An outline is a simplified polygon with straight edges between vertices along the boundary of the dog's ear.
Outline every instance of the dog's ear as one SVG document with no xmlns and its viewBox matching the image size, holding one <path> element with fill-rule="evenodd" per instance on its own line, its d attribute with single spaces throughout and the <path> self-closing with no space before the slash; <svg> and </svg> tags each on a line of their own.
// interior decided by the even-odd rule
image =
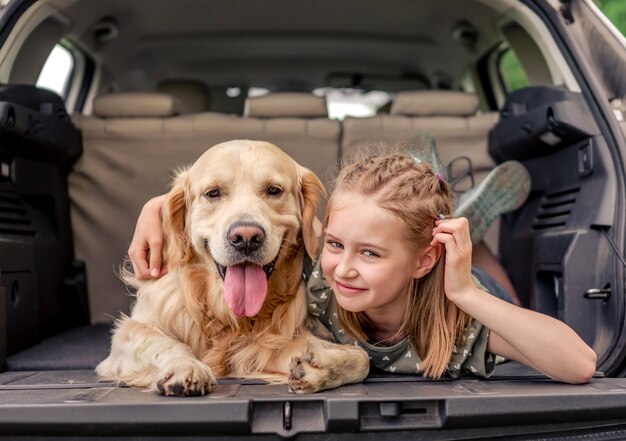
<svg viewBox="0 0 626 441">
<path fill-rule="evenodd" d="M 166 247 L 165 252 L 168 266 L 174 267 L 181 263 L 192 261 L 196 253 L 193 250 L 188 232 L 186 230 L 186 217 L 188 205 L 188 173 L 186 169 L 178 172 L 176 177 L 174 178 L 172 188 L 167 195 L 162 211 L 163 227 Z"/>
<path fill-rule="evenodd" d="M 314 224 L 316 217 L 316 213 L 321 199 L 327 195 L 323 185 L 317 176 L 309 170 L 301 166 L 298 166 L 299 187 L 298 198 L 302 219 L 302 232 L 305 248 L 307 252 L 312 259 L 317 259 L 318 247 L 318 237 L 314 228 Z"/>
</svg>

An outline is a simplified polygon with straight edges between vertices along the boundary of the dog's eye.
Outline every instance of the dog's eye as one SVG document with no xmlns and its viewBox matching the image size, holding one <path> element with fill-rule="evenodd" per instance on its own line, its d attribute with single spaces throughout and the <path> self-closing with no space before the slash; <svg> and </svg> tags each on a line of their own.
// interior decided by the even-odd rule
<svg viewBox="0 0 626 441">
<path fill-rule="evenodd" d="M 216 188 L 210 190 L 205 193 L 205 197 L 212 199 L 219 198 L 221 195 L 220 189 Z"/>
<path fill-rule="evenodd" d="M 276 196 L 280 195 L 283 191 L 280 187 L 272 185 L 273 186 L 269 186 L 266 191 L 267 195 L 272 196 Z"/>
</svg>

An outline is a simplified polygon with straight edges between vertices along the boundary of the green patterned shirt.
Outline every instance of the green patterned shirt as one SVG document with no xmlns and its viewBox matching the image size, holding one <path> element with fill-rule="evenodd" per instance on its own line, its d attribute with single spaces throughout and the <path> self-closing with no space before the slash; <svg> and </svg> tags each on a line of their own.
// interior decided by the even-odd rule
<svg viewBox="0 0 626 441">
<path fill-rule="evenodd" d="M 309 314 L 318 318 L 326 328 L 328 328 L 338 342 L 344 344 L 354 344 L 363 348 L 369 355 L 371 364 L 377 368 L 390 373 L 413 374 L 421 373 L 419 356 L 407 339 L 401 341 L 391 346 L 378 345 L 371 342 L 363 342 L 347 335 L 340 325 L 337 316 L 337 304 L 333 293 L 325 279 L 321 269 L 321 258 L 316 262 L 307 262 L 304 273 L 307 286 L 307 301 Z M 462 375 L 471 373 L 483 377 L 489 377 L 493 373 L 495 364 L 495 356 L 487 351 L 487 343 L 489 335 L 489 329 L 473 318 L 465 331 L 464 343 L 462 347 L 454 346 L 447 369 L 449 376 L 453 378 L 457 378 Z M 479 288 L 485 290 L 478 280 L 473 278 Z"/>
</svg>

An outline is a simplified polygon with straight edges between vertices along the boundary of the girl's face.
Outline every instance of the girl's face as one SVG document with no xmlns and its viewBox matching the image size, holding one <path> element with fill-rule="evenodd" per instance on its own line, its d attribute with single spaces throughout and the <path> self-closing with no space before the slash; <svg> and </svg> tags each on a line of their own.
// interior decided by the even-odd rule
<svg viewBox="0 0 626 441">
<path fill-rule="evenodd" d="M 324 274 L 332 289 L 340 306 L 349 311 L 356 312 L 365 312 L 371 320 L 390 314 L 400 320 L 403 316 L 406 309 L 409 283 L 416 273 L 420 256 L 419 251 L 412 250 L 405 235 L 405 225 L 401 219 L 358 194 L 344 191 L 333 196 L 333 209 L 330 213 L 325 234 L 325 241 L 322 254 L 322 267 Z"/>
</svg>

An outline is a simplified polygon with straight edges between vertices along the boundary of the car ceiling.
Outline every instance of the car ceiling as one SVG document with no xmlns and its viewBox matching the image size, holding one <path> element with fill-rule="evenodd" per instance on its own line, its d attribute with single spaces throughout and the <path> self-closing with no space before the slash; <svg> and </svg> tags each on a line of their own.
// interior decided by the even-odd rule
<svg viewBox="0 0 626 441">
<path fill-rule="evenodd" d="M 493 24 L 502 16 L 481 1 L 461 0 L 417 1 L 409 0 L 317 0 L 313 1 L 277 0 L 177 0 L 77 0 L 63 10 L 61 4 L 69 1 L 57 0 L 57 6 L 72 24 L 67 36 L 107 68 L 121 90 L 151 89 L 159 80 L 180 78 L 201 80 L 211 87 L 242 85 L 267 87 L 276 90 L 307 90 L 327 84 L 343 86 L 362 85 L 368 88 L 381 88 L 458 87 L 458 80 L 468 65 L 500 40 Z M 477 30 L 476 44 L 462 44 L 453 37 L 454 30 L 462 27 Z M 113 22 L 118 37 L 105 41 L 95 37 L 97 26 Z"/>
</svg>

